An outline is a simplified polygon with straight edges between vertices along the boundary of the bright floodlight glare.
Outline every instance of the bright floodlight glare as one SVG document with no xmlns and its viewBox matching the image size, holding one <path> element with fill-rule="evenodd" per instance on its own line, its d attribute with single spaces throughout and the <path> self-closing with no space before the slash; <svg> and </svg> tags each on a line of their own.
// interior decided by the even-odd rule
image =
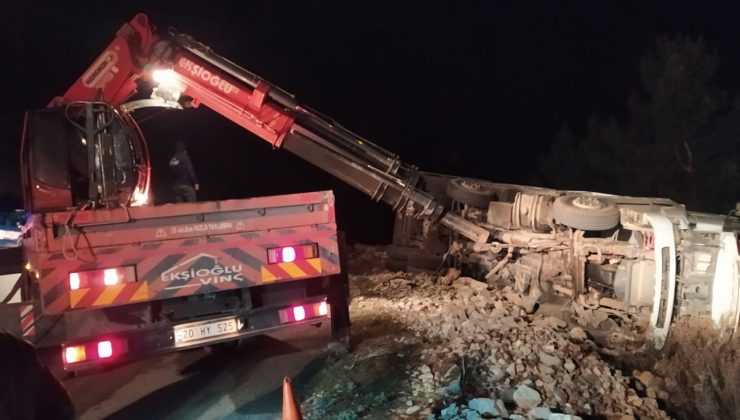
<svg viewBox="0 0 740 420">
<path fill-rule="evenodd" d="M 152 71 L 152 79 L 161 86 L 174 86 L 177 82 L 177 77 L 175 72 L 171 69 L 160 69 Z"/>
<path fill-rule="evenodd" d="M 134 191 L 131 205 L 134 206 L 142 206 L 148 204 L 148 198 L 149 200 L 148 194 L 137 187 Z"/>
</svg>

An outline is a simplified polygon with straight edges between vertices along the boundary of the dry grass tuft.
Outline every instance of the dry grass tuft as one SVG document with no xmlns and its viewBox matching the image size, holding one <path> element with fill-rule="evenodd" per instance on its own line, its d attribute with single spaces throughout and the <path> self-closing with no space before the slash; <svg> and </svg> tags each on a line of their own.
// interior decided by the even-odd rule
<svg viewBox="0 0 740 420">
<path fill-rule="evenodd" d="M 389 363 L 389 356 L 393 353 L 388 345 L 378 344 L 372 344 L 357 351 L 353 356 L 353 361 L 347 369 L 352 369 L 358 364 L 364 364 L 382 369 Z"/>
</svg>

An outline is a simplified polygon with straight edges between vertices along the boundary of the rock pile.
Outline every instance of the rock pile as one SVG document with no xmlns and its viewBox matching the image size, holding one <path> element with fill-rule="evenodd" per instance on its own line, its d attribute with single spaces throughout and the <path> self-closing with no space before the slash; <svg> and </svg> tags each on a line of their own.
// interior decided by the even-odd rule
<svg viewBox="0 0 740 420">
<path fill-rule="evenodd" d="M 426 275 L 398 276 L 391 273 L 369 275 L 373 291 L 372 297 L 360 296 L 353 300 L 354 311 L 367 311 L 392 317 L 414 333 L 425 344 L 419 366 L 409 373 L 412 389 L 409 405 L 395 414 L 403 416 L 424 412 L 422 408 L 434 405 L 436 416 L 443 419 L 513 418 L 575 419 L 579 416 L 604 416 L 615 419 L 644 418 L 669 418 L 658 406 L 660 390 L 655 380 L 644 374 L 636 380 L 613 368 L 599 356 L 585 331 L 578 327 L 570 329 L 567 322 L 559 318 L 530 315 L 512 303 L 516 298 L 511 291 L 489 290 L 488 285 L 470 278 L 438 278 Z M 652 386 L 641 385 L 650 381 Z"/>
</svg>

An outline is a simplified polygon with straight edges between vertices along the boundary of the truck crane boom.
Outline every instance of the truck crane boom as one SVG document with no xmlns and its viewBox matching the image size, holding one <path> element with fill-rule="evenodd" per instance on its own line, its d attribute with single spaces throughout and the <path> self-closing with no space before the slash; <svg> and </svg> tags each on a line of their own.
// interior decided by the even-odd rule
<svg viewBox="0 0 740 420">
<path fill-rule="evenodd" d="M 177 107 L 177 102 L 189 97 L 189 107 L 204 105 L 248 130 L 276 148 L 285 149 L 340 179 L 374 199 L 388 204 L 396 211 L 442 224 L 478 243 L 487 242 L 488 231 L 465 219 L 447 212 L 444 206 L 418 187 L 420 179 L 416 168 L 402 163 L 398 156 L 348 130 L 330 119 L 300 104 L 292 95 L 223 57 L 187 35 L 172 30 L 163 38 L 157 37 L 155 29 L 144 14 L 139 14 L 119 30 L 115 39 L 65 95 L 51 102 L 55 106 L 69 101 L 98 100 L 129 110 L 147 106 Z M 152 80 L 157 84 L 150 99 L 124 104 L 137 90 L 139 79 Z"/>
</svg>

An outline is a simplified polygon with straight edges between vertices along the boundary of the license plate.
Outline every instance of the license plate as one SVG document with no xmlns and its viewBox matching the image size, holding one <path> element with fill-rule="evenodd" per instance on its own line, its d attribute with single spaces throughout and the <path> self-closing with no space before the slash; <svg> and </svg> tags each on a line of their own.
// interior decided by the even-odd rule
<svg viewBox="0 0 740 420">
<path fill-rule="evenodd" d="M 182 325 L 174 327 L 175 345 L 186 343 L 204 340 L 209 338 L 222 336 L 236 333 L 238 329 L 236 317 L 212 321 L 202 322 Z"/>
</svg>

